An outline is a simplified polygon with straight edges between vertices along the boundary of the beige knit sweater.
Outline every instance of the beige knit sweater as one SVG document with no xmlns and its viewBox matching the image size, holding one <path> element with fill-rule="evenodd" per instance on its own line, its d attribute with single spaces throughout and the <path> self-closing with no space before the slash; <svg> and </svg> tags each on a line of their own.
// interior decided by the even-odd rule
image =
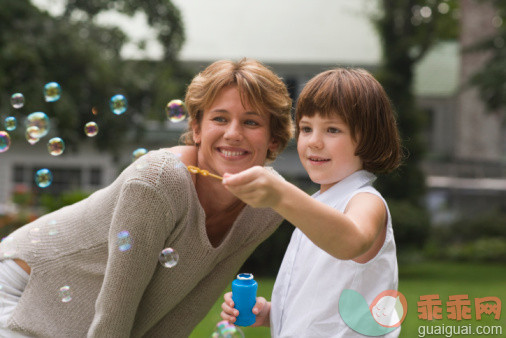
<svg viewBox="0 0 506 338">
<path fill-rule="evenodd" d="M 246 206 L 241 212 L 230 231 L 218 247 L 213 247 L 206 236 L 205 215 L 189 173 L 179 158 L 165 149 L 150 152 L 126 168 L 111 185 L 96 192 L 86 199 L 44 216 L 17 230 L 0 244 L 0 259 L 19 258 L 26 261 L 31 268 L 30 279 L 9 323 L 9 328 L 39 337 L 187 337 L 209 310 L 253 250 L 276 229 L 282 218 L 270 209 L 256 209 Z M 169 246 L 179 253 L 179 262 L 174 268 L 165 268 L 158 261 L 159 253 Z M 123 231 L 128 231 L 129 237 L 117 236 Z M 63 296 L 60 289 L 66 287 Z"/>
</svg>

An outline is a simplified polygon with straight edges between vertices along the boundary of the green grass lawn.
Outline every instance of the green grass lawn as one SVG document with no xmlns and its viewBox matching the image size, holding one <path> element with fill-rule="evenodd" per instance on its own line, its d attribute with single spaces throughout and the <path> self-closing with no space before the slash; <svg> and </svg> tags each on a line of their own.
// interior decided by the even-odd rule
<svg viewBox="0 0 506 338">
<path fill-rule="evenodd" d="M 492 296 L 497 297 L 502 301 L 506 302 L 506 264 L 453 263 L 443 262 L 426 263 L 403 265 L 399 267 L 399 291 L 405 295 L 408 305 L 407 315 L 402 325 L 401 337 L 405 338 L 418 337 L 425 326 L 438 326 L 443 330 L 448 330 L 448 326 L 465 326 L 474 329 L 478 326 L 500 326 L 503 331 L 503 335 L 484 335 L 490 337 L 506 336 L 506 312 L 497 320 L 493 319 L 491 315 L 484 315 L 481 321 L 475 320 L 474 299 Z M 446 305 L 449 296 L 467 294 L 471 303 L 471 310 L 472 320 L 455 321 L 447 318 Z M 418 319 L 418 308 L 417 303 L 422 295 L 431 295 L 438 294 L 442 304 L 442 311 L 443 319 L 430 321 Z M 222 321 L 220 317 L 222 298 L 220 298 L 205 318 L 195 329 L 190 338 L 210 337 L 217 322 Z M 269 299 L 274 283 L 274 279 L 257 279 L 259 285 L 258 294 Z M 242 328 L 246 337 L 270 337 L 269 328 Z M 437 335 L 426 335 L 426 337 L 445 337 L 444 333 Z M 454 337 L 471 337 L 476 335 L 454 335 Z M 231 290 L 229 285 L 227 292 Z"/>
</svg>

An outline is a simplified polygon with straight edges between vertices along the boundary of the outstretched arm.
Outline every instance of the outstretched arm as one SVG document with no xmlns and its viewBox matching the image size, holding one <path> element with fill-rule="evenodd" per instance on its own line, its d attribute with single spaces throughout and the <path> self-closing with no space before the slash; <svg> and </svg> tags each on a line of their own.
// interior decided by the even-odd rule
<svg viewBox="0 0 506 338">
<path fill-rule="evenodd" d="M 254 207 L 270 207 L 303 232 L 310 240 L 332 256 L 341 259 L 355 259 L 368 252 L 376 242 L 381 240 L 387 217 L 385 205 L 379 197 L 368 193 L 361 193 L 354 196 L 350 201 L 344 213 L 314 199 L 292 184 L 277 177 L 264 168 L 256 166 L 234 175 L 225 175 L 223 182 L 227 189 L 246 203 Z"/>
</svg>

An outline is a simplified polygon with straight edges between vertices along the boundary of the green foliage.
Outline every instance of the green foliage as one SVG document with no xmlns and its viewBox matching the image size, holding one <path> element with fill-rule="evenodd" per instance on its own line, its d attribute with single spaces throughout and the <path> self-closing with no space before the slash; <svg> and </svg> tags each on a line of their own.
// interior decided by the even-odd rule
<svg viewBox="0 0 506 338">
<path fill-rule="evenodd" d="M 110 10 L 114 10 L 120 13 L 132 16 L 138 12 L 143 12 L 147 17 L 148 24 L 153 27 L 158 31 L 158 40 L 164 48 L 164 61 L 174 60 L 184 41 L 184 30 L 180 16 L 179 10 L 174 6 L 170 0 L 145 0 L 143 1 L 135 0 L 67 0 L 66 10 L 63 15 L 65 18 L 70 19 L 76 14 L 80 15 L 85 14 L 88 21 L 103 11 Z"/>
<path fill-rule="evenodd" d="M 428 245 L 425 249 L 428 256 L 442 259 L 472 261 L 497 261 L 506 262 L 506 214 L 499 212 L 491 212 L 471 218 L 467 218 L 461 219 L 447 226 L 433 228 Z"/>
<path fill-rule="evenodd" d="M 429 232 L 429 218 L 423 202 L 426 189 L 424 176 L 420 164 L 425 154 L 425 149 L 422 134 L 426 120 L 423 113 L 416 105 L 413 90 L 414 70 L 416 63 L 420 61 L 435 44 L 442 40 L 456 38 L 458 34 L 458 23 L 457 19 L 458 1 L 427 0 L 381 0 L 379 14 L 373 15 L 372 20 L 381 37 L 382 53 L 382 62 L 375 75 L 389 96 L 396 112 L 403 147 L 404 157 L 401 167 L 391 175 L 378 176 L 376 186 L 389 201 L 397 246 L 402 251 L 423 247 Z"/>
<path fill-rule="evenodd" d="M 128 130 L 142 131 L 142 120 L 146 117 L 162 119 L 164 106 L 171 98 L 181 98 L 188 75 L 174 59 L 184 39 L 183 30 L 179 12 L 169 0 L 137 1 L 67 1 L 64 15 L 54 17 L 32 5 L 28 0 L 0 0 L 0 109 L 4 116 L 13 115 L 21 122 L 25 116 L 34 111 L 44 111 L 52 120 L 54 132 L 65 141 L 67 151 L 76 151 L 80 140 L 87 138 L 82 129 L 86 123 L 93 120 L 99 125 L 100 133 L 92 140 L 99 149 L 118 153 Z M 145 12 L 149 22 L 159 33 L 158 37 L 164 47 L 164 57 L 162 61 L 138 62 L 123 60 L 119 54 L 128 37 L 117 28 L 99 26 L 91 19 L 99 13 L 113 8 L 128 15 L 141 11 Z M 51 81 L 57 81 L 62 87 L 62 97 L 56 102 L 50 103 L 44 102 L 42 92 L 44 84 Z M 109 98 L 120 93 L 127 97 L 129 109 L 120 118 L 110 112 Z M 26 101 L 23 109 L 15 110 L 10 105 L 10 95 L 16 92 L 23 93 Z M 24 136 L 23 127 L 12 133 Z M 95 116 L 91 113 L 93 108 L 99 113 Z"/>
<path fill-rule="evenodd" d="M 392 218 L 395 239 L 398 251 L 400 252 L 415 249 L 422 249 L 430 233 L 430 221 L 428 212 L 424 209 L 407 201 L 389 200 L 388 203 Z"/>
<path fill-rule="evenodd" d="M 499 0 L 480 0 L 483 2 L 489 2 L 497 9 L 497 15 L 494 19 L 496 27 L 495 33 L 474 45 L 466 49 L 467 53 L 485 52 L 490 54 L 490 58 L 479 71 L 472 75 L 468 85 L 477 86 L 482 100 L 490 110 L 495 111 L 502 109 L 506 107 L 506 84 L 504 80 L 506 76 L 506 2 Z"/>
<path fill-rule="evenodd" d="M 244 264 L 240 271 L 250 271 L 259 276 L 269 276 L 274 277 L 279 269 L 287 247 L 290 241 L 291 235 L 294 229 L 293 225 L 286 221 L 284 221 L 280 226 L 277 231 L 261 244 L 257 248 Z"/>
<path fill-rule="evenodd" d="M 62 193 L 56 196 L 51 194 L 44 194 L 40 196 L 39 201 L 40 206 L 44 209 L 45 213 L 48 213 L 59 209 L 65 206 L 73 204 L 89 196 L 88 192 L 77 190 L 71 191 Z"/>
<path fill-rule="evenodd" d="M 416 106 L 413 90 L 414 67 L 438 41 L 454 38 L 458 35 L 458 25 L 456 13 L 458 6 L 458 1 L 416 0 L 381 0 L 379 14 L 373 15 L 372 20 L 380 35 L 382 47 L 382 62 L 375 75 L 385 89 L 391 100 L 396 113 L 405 156 L 403 164 L 396 173 L 379 177 L 376 186 L 386 198 L 409 202 L 412 208 L 419 208 L 420 217 L 424 212 L 422 203 L 425 192 L 425 178 L 420 166 L 425 151 L 421 133 L 424 127 L 425 119 L 423 114 Z M 399 230 L 399 239 L 403 242 L 403 230 Z M 416 224 L 410 221 L 406 224 Z M 393 223 L 397 223 L 396 217 Z M 401 201 L 396 204 L 402 205 Z"/>
</svg>

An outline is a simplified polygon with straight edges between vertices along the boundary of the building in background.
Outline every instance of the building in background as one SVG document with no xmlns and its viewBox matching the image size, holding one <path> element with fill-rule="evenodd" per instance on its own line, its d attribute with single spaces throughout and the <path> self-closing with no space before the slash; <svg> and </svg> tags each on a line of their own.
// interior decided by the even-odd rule
<svg viewBox="0 0 506 338">
<path fill-rule="evenodd" d="M 237 60 L 243 57 L 255 58 L 268 65 L 285 80 L 294 99 L 308 80 L 321 71 L 338 66 L 363 67 L 373 72 L 380 61 L 381 53 L 378 35 L 367 16 L 375 11 L 374 2 L 367 0 L 281 0 L 277 1 L 259 0 L 254 2 L 242 0 L 172 0 L 181 10 L 186 32 L 186 41 L 180 54 L 180 60 L 196 73 L 212 62 L 221 59 Z M 418 103 L 427 115 L 428 124 L 425 134 L 429 153 L 424 164 L 428 188 L 428 204 L 436 222 L 449 221 L 460 215 L 476 214 L 494 208 L 506 209 L 506 138 L 502 114 L 489 114 L 474 89 L 462 89 L 469 75 L 480 66 L 486 56 L 463 54 L 460 48 L 488 34 L 492 28 L 493 10 L 470 0 L 462 0 L 462 40 L 437 45 L 417 67 L 414 87 Z M 47 165 L 55 169 L 55 182 L 61 190 L 76 188 L 94 190 L 108 184 L 116 177 L 117 171 L 129 163 L 132 151 L 140 146 L 151 150 L 176 144 L 184 126 L 168 122 L 163 127 L 158 123 L 148 124 L 149 131 L 143 144 L 132 144 L 126 147 L 120 164 L 115 164 L 109 156 L 84 145 L 79 155 L 52 159 L 40 145 L 14 146 L 0 157 L 0 205 L 6 203 L 17 184 L 32 186 L 34 169 Z M 285 176 L 305 188 L 314 189 L 299 161 L 293 141 L 272 165 Z M 156 45 L 141 57 L 157 56 Z"/>
</svg>

